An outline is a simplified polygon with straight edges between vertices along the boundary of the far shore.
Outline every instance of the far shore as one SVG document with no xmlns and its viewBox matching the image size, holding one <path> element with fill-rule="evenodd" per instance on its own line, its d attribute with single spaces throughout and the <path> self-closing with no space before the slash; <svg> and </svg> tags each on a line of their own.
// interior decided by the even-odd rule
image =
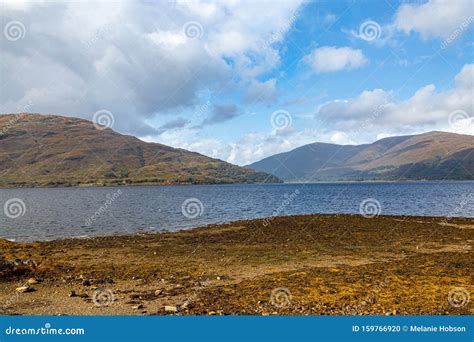
<svg viewBox="0 0 474 342">
<path fill-rule="evenodd" d="M 318 184 L 323 184 L 372 183 L 405 183 L 428 182 L 473 182 L 474 179 L 398 179 L 394 180 L 345 180 L 323 181 L 295 181 L 275 182 L 253 183 L 229 183 L 225 182 L 219 183 L 197 183 L 175 182 L 149 182 L 147 181 L 124 183 L 60 183 L 51 185 L 43 184 L 0 184 L 0 189 L 12 189 L 57 188 L 68 188 L 115 187 L 140 186 L 178 186 L 209 185 L 278 185 L 299 184 L 303 185 Z"/>
<path fill-rule="evenodd" d="M 240 221 L 175 232 L 67 239 L 41 242 L 21 243 L 0 240 L 0 315 L 176 315 L 328 315 L 463 315 L 474 314 L 471 297 L 474 292 L 472 270 L 474 266 L 474 220 L 470 218 L 387 216 L 367 218 L 357 215 L 300 215 Z"/>
</svg>

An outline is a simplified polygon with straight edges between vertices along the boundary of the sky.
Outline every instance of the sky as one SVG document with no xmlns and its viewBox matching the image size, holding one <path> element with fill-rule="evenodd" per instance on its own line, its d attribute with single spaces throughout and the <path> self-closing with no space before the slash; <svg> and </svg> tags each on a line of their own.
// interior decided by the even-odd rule
<svg viewBox="0 0 474 342">
<path fill-rule="evenodd" d="M 394 1 L 385 0 L 307 1 L 167 1 L 0 1 L 0 114 L 26 112 L 72 116 L 96 121 L 121 133 L 134 135 L 145 141 L 156 142 L 197 152 L 240 165 L 246 165 L 276 153 L 285 152 L 308 143 L 323 142 L 342 144 L 360 144 L 395 135 L 415 134 L 435 130 L 474 135 L 473 100 L 474 54 L 474 2 L 470 0 Z"/>
</svg>

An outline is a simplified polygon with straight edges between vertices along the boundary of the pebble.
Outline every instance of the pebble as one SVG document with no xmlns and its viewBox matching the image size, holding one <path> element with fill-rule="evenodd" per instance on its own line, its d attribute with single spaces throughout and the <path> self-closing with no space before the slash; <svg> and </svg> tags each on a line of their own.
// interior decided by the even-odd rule
<svg viewBox="0 0 474 342">
<path fill-rule="evenodd" d="M 16 288 L 16 291 L 20 293 L 23 293 L 37 291 L 34 288 L 27 285 L 26 285 Z"/>
<path fill-rule="evenodd" d="M 85 286 L 89 286 L 91 285 L 91 281 L 86 279 L 82 281 L 82 285 Z"/>
<path fill-rule="evenodd" d="M 3 258 L 1 261 L 0 259 L 0 270 L 4 270 L 9 269 L 14 267 L 14 264 L 12 262 L 4 260 Z"/>
<path fill-rule="evenodd" d="M 71 291 L 70 290 L 69 297 L 76 297 L 77 295 L 75 291 Z"/>
<path fill-rule="evenodd" d="M 170 312 L 177 312 L 178 310 L 179 309 L 175 306 L 165 306 L 165 311 Z"/>
<path fill-rule="evenodd" d="M 188 301 L 184 302 L 180 307 L 182 309 L 191 309 L 195 307 L 196 306 L 192 303 Z"/>
<path fill-rule="evenodd" d="M 131 307 L 134 309 L 142 309 L 144 306 L 141 304 L 139 304 Z"/>
<path fill-rule="evenodd" d="M 159 296 L 160 295 L 163 293 L 163 290 L 159 289 L 155 291 L 155 295 Z"/>
<path fill-rule="evenodd" d="M 30 284 L 37 284 L 39 281 L 38 280 L 34 278 L 31 278 L 27 280 L 27 283 Z"/>
</svg>

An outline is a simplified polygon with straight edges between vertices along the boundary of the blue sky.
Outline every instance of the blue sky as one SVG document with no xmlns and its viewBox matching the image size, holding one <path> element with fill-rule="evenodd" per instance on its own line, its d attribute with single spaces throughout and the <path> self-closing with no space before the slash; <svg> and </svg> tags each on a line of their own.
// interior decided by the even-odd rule
<svg viewBox="0 0 474 342">
<path fill-rule="evenodd" d="M 23 111 L 77 116 L 89 119 L 97 118 L 97 112 L 110 114 L 112 129 L 151 141 L 188 149 L 241 165 L 315 141 L 339 143 L 367 143 L 386 136 L 441 130 L 474 135 L 472 108 L 474 8 L 472 1 L 352 1 L 335 1 L 212 2 L 206 1 L 124 2 L 119 5 L 108 2 L 2 2 L 1 22 L 4 33 L 0 48 L 2 53 L 0 102 L 3 113 Z M 8 30 L 17 25 L 19 36 Z"/>
</svg>

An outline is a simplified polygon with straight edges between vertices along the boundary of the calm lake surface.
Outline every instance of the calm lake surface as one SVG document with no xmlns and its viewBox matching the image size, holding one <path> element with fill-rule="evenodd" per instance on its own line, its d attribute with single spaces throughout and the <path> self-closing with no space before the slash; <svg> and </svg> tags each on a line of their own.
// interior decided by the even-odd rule
<svg viewBox="0 0 474 342">
<path fill-rule="evenodd" d="M 362 210 L 365 214 L 407 215 L 469 217 L 474 217 L 474 181 L 442 181 L 444 182 L 366 183 L 275 184 L 253 185 L 138 186 L 134 187 L 69 188 L 0 189 L 0 237 L 21 241 L 47 240 L 68 237 L 135 233 L 188 228 L 236 220 L 281 215 L 320 213 L 358 213 Z"/>
</svg>

